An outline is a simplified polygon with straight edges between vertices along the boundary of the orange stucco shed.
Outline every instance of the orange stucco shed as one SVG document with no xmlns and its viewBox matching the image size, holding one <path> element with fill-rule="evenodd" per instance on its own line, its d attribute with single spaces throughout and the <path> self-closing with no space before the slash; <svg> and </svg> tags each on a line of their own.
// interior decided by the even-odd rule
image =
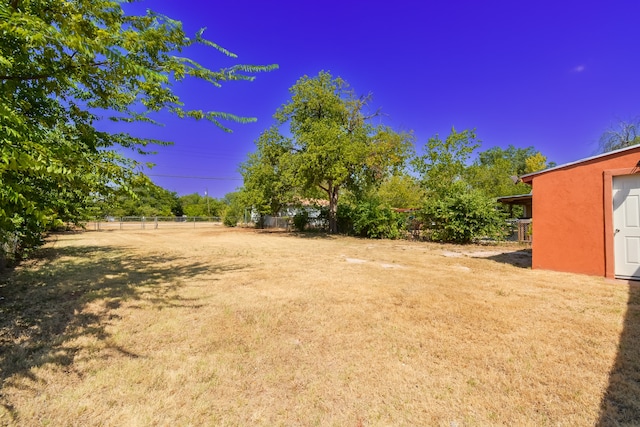
<svg viewBox="0 0 640 427">
<path fill-rule="evenodd" d="M 615 277 L 640 279 L 640 146 L 634 146 L 581 160 L 523 176 L 522 181 L 532 186 L 532 230 L 533 268 Z"/>
</svg>

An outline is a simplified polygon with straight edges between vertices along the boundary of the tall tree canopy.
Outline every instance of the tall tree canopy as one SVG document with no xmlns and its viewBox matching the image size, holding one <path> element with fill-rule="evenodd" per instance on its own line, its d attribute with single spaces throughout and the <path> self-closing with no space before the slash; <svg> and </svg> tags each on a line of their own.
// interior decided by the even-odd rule
<svg viewBox="0 0 640 427">
<path fill-rule="evenodd" d="M 452 128 L 451 132 L 444 141 L 437 135 L 428 139 L 424 147 L 424 154 L 413 159 L 413 166 L 420 176 L 422 185 L 426 192 L 427 197 L 438 198 L 457 190 L 453 189 L 467 186 L 464 182 L 464 176 L 471 154 L 481 145 L 476 136 L 475 130 L 466 130 L 459 132 Z"/>
<path fill-rule="evenodd" d="M 474 130 L 466 130 L 459 132 L 453 128 L 445 140 L 440 139 L 437 135 L 429 139 L 424 148 L 424 154 L 414 159 L 413 166 L 419 174 L 426 196 L 420 213 L 424 226 L 423 232 L 432 240 L 466 243 L 479 238 L 501 238 L 504 223 L 502 214 L 496 209 L 495 200 L 473 186 L 469 179 L 469 168 L 468 164 L 473 153 L 480 145 Z M 480 157 L 493 158 L 492 152 L 484 152 L 488 155 Z"/>
<path fill-rule="evenodd" d="M 74 221 L 82 217 L 89 199 L 120 186 L 126 187 L 129 179 L 136 174 L 135 163 L 113 148 L 120 147 L 143 151 L 147 144 L 160 141 L 142 139 L 127 133 L 110 133 L 98 130 L 97 123 L 105 117 L 116 122 L 154 122 L 149 113 L 165 110 L 182 117 L 208 120 L 226 131 L 223 120 L 246 122 L 254 120 L 222 112 L 187 109 L 172 91 L 173 84 L 189 77 L 200 79 L 217 86 L 229 80 L 252 80 L 255 72 L 270 70 L 276 67 L 240 65 L 213 71 L 180 54 L 184 49 L 195 44 L 201 44 L 225 55 L 235 57 L 232 53 L 202 37 L 202 30 L 190 38 L 184 33 L 181 23 L 151 11 L 142 16 L 126 15 L 118 0 L 51 0 L 45 1 L 11 0 L 0 2 L 0 245 L 6 246 L 8 239 L 26 245 L 37 243 L 43 230 L 57 221 Z"/>
<path fill-rule="evenodd" d="M 240 171 L 244 178 L 244 183 L 241 197 L 246 204 L 251 206 L 258 215 L 275 215 L 288 203 L 294 199 L 296 194 L 295 187 L 293 183 L 293 171 L 290 165 L 291 161 L 289 157 L 292 153 L 293 147 L 291 140 L 282 136 L 275 126 L 262 133 L 256 142 L 257 150 L 249 154 L 249 158 L 240 167 Z"/>
<path fill-rule="evenodd" d="M 525 148 L 518 148 L 510 145 L 505 149 L 495 147 L 479 152 L 473 164 L 467 169 L 465 174 L 470 185 L 480 190 L 490 197 L 496 197 L 527 193 L 531 190 L 527 184 L 517 183 L 517 178 L 522 175 L 544 169 L 548 166 L 546 158 L 532 146 Z"/>
<path fill-rule="evenodd" d="M 391 176 L 383 182 L 377 192 L 378 198 L 386 205 L 395 208 L 417 208 L 422 204 L 424 196 L 424 191 L 416 178 L 405 173 L 399 173 Z"/>
<path fill-rule="evenodd" d="M 287 179 L 287 185 L 305 193 L 321 190 L 329 201 L 329 229 L 332 234 L 337 232 L 336 212 L 340 193 L 343 189 L 356 190 L 380 181 L 394 168 L 403 165 L 411 146 L 412 135 L 395 132 L 382 125 L 375 126 L 369 123 L 365 110 L 370 97 L 356 97 L 344 80 L 332 77 L 328 72 L 321 72 L 315 77 L 303 76 L 290 90 L 293 98 L 276 112 L 275 117 L 280 126 L 288 125 L 288 137 L 273 129 L 269 130 L 259 140 L 258 152 L 243 167 L 245 182 L 251 182 L 262 166 L 272 170 L 271 178 L 277 182 L 282 178 Z M 267 147 L 270 151 L 279 153 L 280 157 L 276 165 L 270 163 Z"/>
</svg>

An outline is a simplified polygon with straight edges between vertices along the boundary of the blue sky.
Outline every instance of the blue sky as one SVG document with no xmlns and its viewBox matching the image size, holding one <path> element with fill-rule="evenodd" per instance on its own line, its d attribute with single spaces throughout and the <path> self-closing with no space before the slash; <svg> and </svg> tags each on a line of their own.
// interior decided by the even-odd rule
<svg viewBox="0 0 640 427">
<path fill-rule="evenodd" d="M 133 6 L 133 10 L 151 9 L 181 21 L 189 35 L 206 26 L 204 36 L 238 55 L 237 61 L 202 46 L 185 53 L 212 69 L 238 64 L 279 64 L 278 70 L 258 75 L 254 82 L 232 82 L 219 89 L 199 82 L 187 82 L 175 87 L 188 107 L 227 112 L 258 118 L 257 124 L 229 124 L 234 133 L 226 134 L 210 123 L 176 119 L 162 114 L 163 127 L 121 125 L 123 130 L 139 135 L 174 141 L 174 146 L 157 148 L 158 154 L 146 159 L 157 164 L 149 174 L 219 178 L 206 180 L 152 176 L 155 183 L 182 195 L 209 190 L 209 194 L 217 198 L 243 185 L 237 167 L 255 147 L 254 142 L 262 131 L 273 123 L 272 114 L 291 97 L 288 90 L 303 75 L 315 76 L 322 69 L 345 79 L 358 94 L 373 94 L 372 109 L 382 109 L 382 122 L 398 130 L 415 132 L 417 151 L 435 134 L 445 137 L 453 125 L 459 130 L 475 128 L 484 150 L 497 146 L 534 147 L 559 165 L 593 155 L 600 135 L 619 120 L 629 120 L 640 115 L 640 62 L 638 58 L 640 2 L 632 0 L 599 2 L 571 1 L 335 1 L 314 2 L 301 0 L 263 1 L 145 0 Z"/>
</svg>

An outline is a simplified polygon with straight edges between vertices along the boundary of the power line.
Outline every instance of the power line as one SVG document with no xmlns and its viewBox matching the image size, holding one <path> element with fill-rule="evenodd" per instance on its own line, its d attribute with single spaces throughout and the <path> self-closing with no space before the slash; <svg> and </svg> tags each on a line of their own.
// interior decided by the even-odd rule
<svg viewBox="0 0 640 427">
<path fill-rule="evenodd" d="M 152 174 L 147 174 L 147 176 L 152 177 L 164 177 L 171 178 L 188 179 L 211 180 L 233 181 L 233 180 L 237 181 L 241 181 L 244 179 L 240 178 L 220 177 L 208 177 L 188 176 L 174 175 Z"/>
</svg>

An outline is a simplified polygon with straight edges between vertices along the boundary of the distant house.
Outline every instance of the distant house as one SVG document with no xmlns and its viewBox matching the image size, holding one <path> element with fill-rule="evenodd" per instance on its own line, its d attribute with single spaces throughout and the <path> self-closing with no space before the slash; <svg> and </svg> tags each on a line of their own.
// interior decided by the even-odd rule
<svg viewBox="0 0 640 427">
<path fill-rule="evenodd" d="M 266 215 L 262 216 L 253 210 L 250 215 L 252 223 L 261 223 L 264 228 L 289 228 L 291 224 L 290 221 L 295 215 L 303 212 L 307 212 L 309 226 L 314 227 L 318 227 L 322 226 L 321 213 L 322 208 L 328 207 L 329 203 L 327 200 L 319 199 L 301 199 L 294 203 L 284 206 L 275 216 L 271 215 Z"/>
<path fill-rule="evenodd" d="M 640 280 L 640 146 L 633 146 L 522 176 L 522 181 L 532 186 L 533 253 L 532 268 L 543 269 Z"/>
<path fill-rule="evenodd" d="M 327 208 L 329 205 L 329 201 L 322 199 L 301 199 L 294 203 L 286 206 L 282 208 L 280 212 L 280 216 L 291 216 L 291 217 L 304 211 L 306 211 L 310 218 L 317 218 L 320 216 L 322 208 Z"/>
</svg>

